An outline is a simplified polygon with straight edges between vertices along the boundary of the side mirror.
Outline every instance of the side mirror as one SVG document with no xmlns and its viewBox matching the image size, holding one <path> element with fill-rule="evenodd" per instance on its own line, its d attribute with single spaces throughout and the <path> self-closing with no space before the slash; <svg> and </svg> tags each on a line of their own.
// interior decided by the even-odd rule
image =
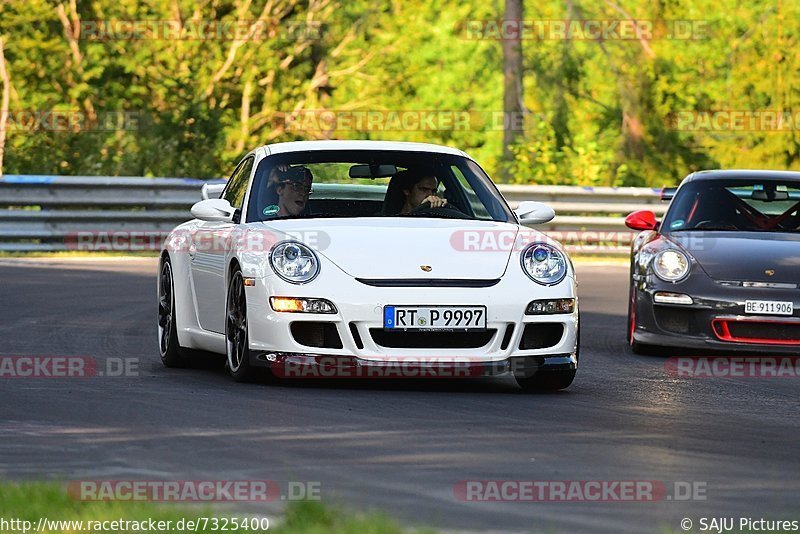
<svg viewBox="0 0 800 534">
<path fill-rule="evenodd" d="M 228 222 L 232 221 L 235 210 L 226 199 L 220 199 L 211 199 L 203 200 L 193 205 L 191 209 L 191 214 L 196 218 L 204 221 L 215 222 L 215 221 Z"/>
<path fill-rule="evenodd" d="M 654 212 L 647 210 L 638 210 L 628 215 L 625 220 L 625 225 L 629 228 L 642 231 L 649 230 L 655 230 L 658 225 Z"/>
<path fill-rule="evenodd" d="M 218 199 L 222 193 L 226 185 L 225 183 L 217 184 L 211 184 L 207 183 L 202 186 L 201 193 L 201 197 L 203 200 L 214 199 Z"/>
<path fill-rule="evenodd" d="M 541 224 L 549 222 L 555 217 L 555 211 L 548 205 L 540 202 L 532 201 L 522 201 L 519 205 L 515 212 L 521 224 L 526 225 Z"/>
</svg>

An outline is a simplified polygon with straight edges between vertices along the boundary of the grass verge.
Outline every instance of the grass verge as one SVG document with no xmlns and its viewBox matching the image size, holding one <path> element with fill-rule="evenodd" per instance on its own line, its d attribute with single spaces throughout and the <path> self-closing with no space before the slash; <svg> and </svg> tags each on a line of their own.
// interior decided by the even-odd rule
<svg viewBox="0 0 800 534">
<path fill-rule="evenodd" d="M 65 487 L 55 483 L 28 482 L 20 483 L 2 482 L 0 486 L 0 532 L 7 533 L 36 532 L 42 518 L 46 519 L 45 528 L 38 532 L 58 534 L 150 532 L 180 532 L 257 534 L 267 532 L 286 534 L 304 533 L 313 534 L 339 533 L 344 534 L 398 534 L 410 531 L 382 514 L 355 515 L 311 501 L 290 502 L 280 517 L 269 514 L 257 515 L 227 511 L 223 512 L 207 507 L 138 501 L 80 501 L 69 496 Z M 243 528 L 242 521 L 248 518 L 250 524 Z M 157 529 L 150 528 L 159 521 L 163 522 Z M 268 530 L 263 520 L 264 516 L 269 519 Z M 196 529 L 189 521 L 199 522 Z M 238 521 L 235 529 L 232 521 L 234 517 Z"/>
</svg>

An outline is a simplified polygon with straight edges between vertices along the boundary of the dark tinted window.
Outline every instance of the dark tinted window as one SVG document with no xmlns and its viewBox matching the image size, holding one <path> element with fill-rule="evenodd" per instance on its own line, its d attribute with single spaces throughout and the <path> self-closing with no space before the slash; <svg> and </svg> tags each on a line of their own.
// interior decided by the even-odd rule
<svg viewBox="0 0 800 534">
<path fill-rule="evenodd" d="M 664 232 L 673 232 L 698 230 L 719 231 L 763 231 L 796 232 L 800 229 L 800 182 L 760 179 L 756 176 L 751 180 L 699 180 L 686 183 L 678 191 L 661 225 Z"/>
</svg>

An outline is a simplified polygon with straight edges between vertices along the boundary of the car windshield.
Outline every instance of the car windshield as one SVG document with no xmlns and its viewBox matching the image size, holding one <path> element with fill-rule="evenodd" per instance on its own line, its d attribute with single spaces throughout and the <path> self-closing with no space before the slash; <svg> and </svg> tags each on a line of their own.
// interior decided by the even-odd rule
<svg viewBox="0 0 800 534">
<path fill-rule="evenodd" d="M 770 232 L 798 232 L 800 228 L 800 182 L 794 181 L 767 180 L 755 177 L 751 180 L 699 180 L 686 183 L 678 191 L 670 206 L 661 226 L 665 232 L 694 231 L 747 231 Z"/>
<path fill-rule="evenodd" d="M 506 222 L 514 220 L 512 213 L 492 182 L 475 162 L 462 156 L 425 152 L 364 150 L 343 151 L 308 151 L 273 155 L 262 160 L 256 172 L 248 203 L 247 222 L 301 218 L 420 217 L 499 221 Z"/>
</svg>

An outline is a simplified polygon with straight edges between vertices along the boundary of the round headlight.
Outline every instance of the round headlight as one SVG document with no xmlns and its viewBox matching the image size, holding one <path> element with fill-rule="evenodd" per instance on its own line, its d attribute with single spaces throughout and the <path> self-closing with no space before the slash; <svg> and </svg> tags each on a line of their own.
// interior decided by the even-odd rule
<svg viewBox="0 0 800 534">
<path fill-rule="evenodd" d="M 286 281 L 300 284 L 308 282 L 312 280 L 316 277 L 320 270 L 319 261 L 313 250 L 301 243 L 293 241 L 284 241 L 275 245 L 270 252 L 270 264 L 275 273 Z"/>
<path fill-rule="evenodd" d="M 567 261 L 565 255 L 555 247 L 548 244 L 536 243 L 526 248 L 521 255 L 521 263 L 523 271 L 533 280 L 538 283 L 545 285 L 553 285 L 562 281 L 566 275 L 567 271 Z"/>
<path fill-rule="evenodd" d="M 653 270 L 658 277 L 663 280 L 669 282 L 676 282 L 682 280 L 688 275 L 691 265 L 690 261 L 686 254 L 677 250 L 671 249 L 659 252 L 653 259 Z"/>
</svg>

